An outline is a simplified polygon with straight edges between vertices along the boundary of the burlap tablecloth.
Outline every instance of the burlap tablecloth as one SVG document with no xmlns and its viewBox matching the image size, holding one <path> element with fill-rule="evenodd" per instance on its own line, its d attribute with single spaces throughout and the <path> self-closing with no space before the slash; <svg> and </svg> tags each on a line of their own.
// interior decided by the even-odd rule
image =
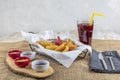
<svg viewBox="0 0 120 80">
<path fill-rule="evenodd" d="M 63 66 L 59 64 L 54 60 L 48 57 L 43 56 L 39 55 L 41 56 L 38 56 L 38 58 L 43 59 L 43 58 L 49 60 L 51 65 L 55 70 L 55 73 L 51 76 L 44 79 L 37 79 L 40 80 L 120 80 L 120 74 L 113 74 L 99 73 L 91 72 L 89 69 L 89 60 L 90 56 L 88 55 L 87 54 L 86 58 L 81 60 L 82 59 L 77 58 L 77 60 L 73 63 L 71 67 L 69 68 L 68 69 Z M 19 49 L 25 51 L 30 50 L 30 49 L 27 42 L 25 41 L 21 41 L 19 42 L 9 43 L 5 43 L 1 42 L 0 45 L 0 80 L 37 80 L 33 78 L 32 78 L 19 75 L 12 73 L 14 72 L 9 71 L 9 69 L 5 66 L 4 61 L 6 55 L 9 50 L 15 49 Z M 92 45 L 94 49 L 98 51 L 111 50 L 118 50 L 116 51 L 120 52 L 120 41 L 112 40 L 93 40 Z"/>
</svg>

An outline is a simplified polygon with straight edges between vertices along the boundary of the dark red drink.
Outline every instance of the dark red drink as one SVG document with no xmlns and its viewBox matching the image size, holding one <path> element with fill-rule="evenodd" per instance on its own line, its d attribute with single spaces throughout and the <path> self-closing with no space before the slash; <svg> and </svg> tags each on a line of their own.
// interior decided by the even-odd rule
<svg viewBox="0 0 120 80">
<path fill-rule="evenodd" d="M 79 41 L 85 44 L 90 45 L 91 45 L 92 34 L 93 30 L 93 24 L 91 25 L 90 26 L 89 22 L 85 21 L 81 22 L 78 22 L 77 25 L 78 29 Z"/>
</svg>

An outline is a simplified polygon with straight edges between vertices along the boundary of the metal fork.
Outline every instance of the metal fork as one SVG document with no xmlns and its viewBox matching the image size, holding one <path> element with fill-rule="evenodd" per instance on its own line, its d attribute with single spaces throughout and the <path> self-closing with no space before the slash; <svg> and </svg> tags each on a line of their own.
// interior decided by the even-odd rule
<svg viewBox="0 0 120 80">
<path fill-rule="evenodd" d="M 106 52 L 106 58 L 108 58 L 111 64 L 113 70 L 115 70 L 115 67 L 112 60 L 112 52 Z"/>
</svg>

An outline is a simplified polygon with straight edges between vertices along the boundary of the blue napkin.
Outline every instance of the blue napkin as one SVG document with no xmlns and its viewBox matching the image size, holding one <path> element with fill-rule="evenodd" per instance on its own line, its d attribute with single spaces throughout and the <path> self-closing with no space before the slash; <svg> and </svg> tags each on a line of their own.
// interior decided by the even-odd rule
<svg viewBox="0 0 120 80">
<path fill-rule="evenodd" d="M 90 62 L 89 67 L 91 71 L 99 72 L 104 73 L 120 73 L 120 56 L 118 52 L 116 51 L 110 51 L 108 52 L 112 52 L 112 60 L 115 67 L 115 70 L 113 70 L 111 64 L 109 60 L 106 56 L 105 54 L 107 54 L 105 53 L 109 51 L 106 51 L 102 52 L 102 54 L 107 65 L 107 68 L 109 69 L 105 70 L 101 61 L 98 57 L 99 52 L 98 52 L 94 50 L 92 50 L 92 55 L 90 57 Z"/>
</svg>

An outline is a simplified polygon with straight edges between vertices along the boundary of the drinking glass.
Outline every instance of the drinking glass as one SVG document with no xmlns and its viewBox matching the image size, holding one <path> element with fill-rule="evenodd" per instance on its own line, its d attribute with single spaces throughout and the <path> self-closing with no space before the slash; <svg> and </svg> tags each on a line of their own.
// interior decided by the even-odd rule
<svg viewBox="0 0 120 80">
<path fill-rule="evenodd" d="M 90 25 L 89 21 L 77 21 L 78 35 L 79 36 L 79 41 L 87 45 L 89 45 L 91 46 L 92 34 L 93 33 L 93 26 L 94 26 L 94 23 L 92 23 L 92 25 Z M 94 21 L 93 22 L 94 22 Z"/>
</svg>

